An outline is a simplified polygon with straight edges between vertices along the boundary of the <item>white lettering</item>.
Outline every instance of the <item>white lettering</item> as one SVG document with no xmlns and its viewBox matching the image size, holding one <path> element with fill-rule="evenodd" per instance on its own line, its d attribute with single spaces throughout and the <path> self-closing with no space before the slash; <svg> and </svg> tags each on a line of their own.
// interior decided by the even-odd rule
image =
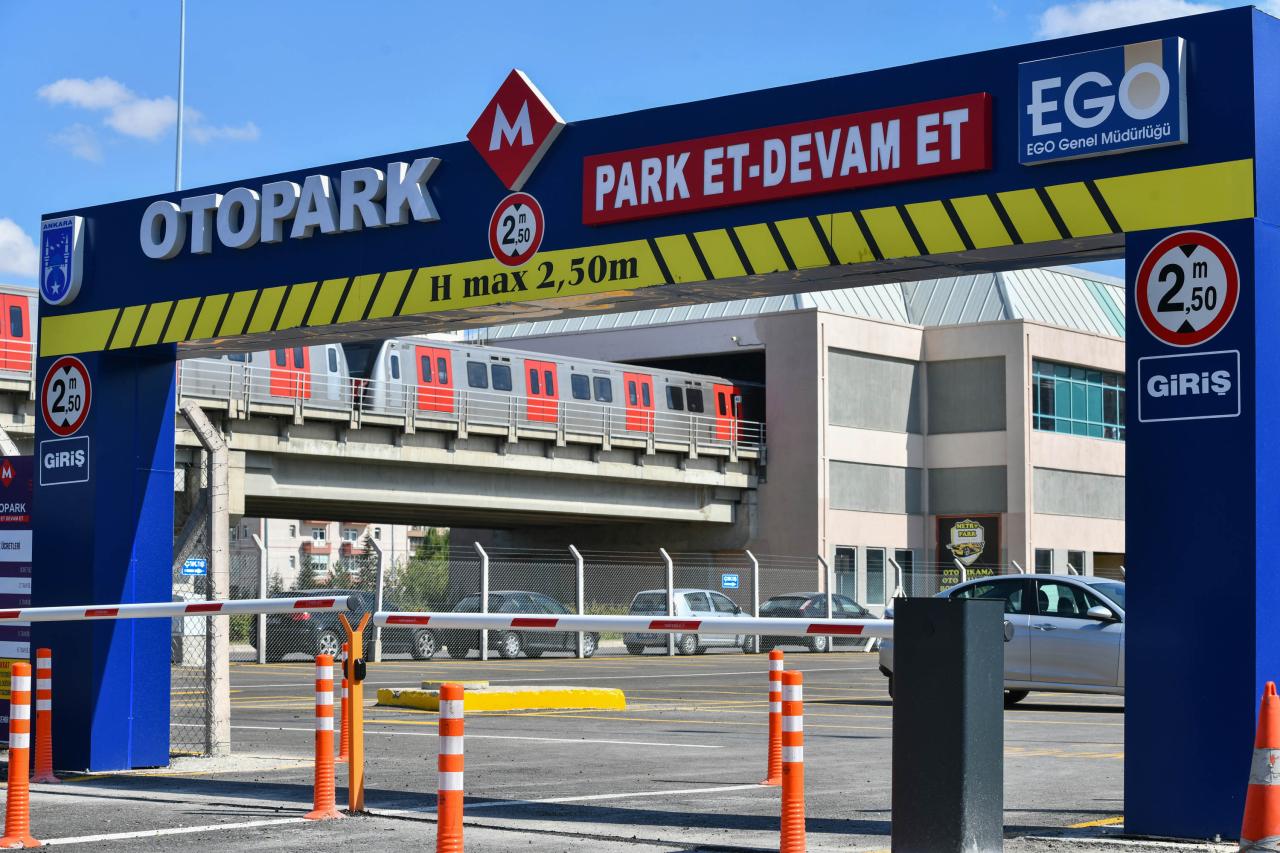
<svg viewBox="0 0 1280 853">
<path fill-rule="evenodd" d="M 1092 84 L 1104 89 L 1112 87 L 1111 81 L 1104 75 L 1094 70 L 1077 76 L 1067 88 L 1064 99 L 1064 111 L 1069 121 L 1074 125 L 1081 128 L 1091 128 L 1103 122 L 1111 114 L 1115 101 L 1114 97 L 1109 95 L 1085 99 L 1078 105 L 1086 110 L 1094 110 L 1091 115 L 1083 115 L 1077 108 L 1076 99 L 1079 91 L 1085 84 Z"/>
<path fill-rule="evenodd" d="M 666 192 L 667 201 L 677 198 L 689 198 L 689 192 L 684 170 L 690 155 L 687 151 L 677 156 L 667 154 L 665 168 Z"/>
<path fill-rule="evenodd" d="M 341 171 L 340 177 L 340 197 L 339 232 L 357 231 L 364 227 L 376 228 L 385 226 L 382 209 L 379 203 L 385 196 L 385 177 L 382 171 L 371 166 Z"/>
<path fill-rule="evenodd" d="M 1118 92 L 1122 111 L 1132 119 L 1141 120 L 1152 118 L 1164 107 L 1168 100 L 1170 92 L 1170 82 L 1167 74 L 1161 66 L 1149 62 L 1137 63 L 1127 70 L 1121 81 Z M 1147 106 L 1141 107 L 1134 104 L 1131 97 L 1132 87 L 1137 79 L 1144 75 L 1149 75 L 1155 79 L 1158 91 L 1156 98 Z"/>
<path fill-rule="evenodd" d="M 618 181 L 618 188 L 614 203 L 615 209 L 626 205 L 637 206 L 637 198 L 632 163 L 628 162 L 623 164 Z"/>
<path fill-rule="evenodd" d="M 703 195 L 716 195 L 723 192 L 723 183 L 720 177 L 723 172 L 723 165 L 721 161 L 724 154 L 724 147 L 714 147 L 704 150 L 703 178 L 704 176 Z"/>
<path fill-rule="evenodd" d="M 139 236 L 143 252 L 150 258 L 160 260 L 167 260 L 177 255 L 183 247 L 186 237 L 186 219 L 176 204 L 166 200 L 158 200 L 147 207 L 142 219 Z"/>
<path fill-rule="evenodd" d="M 962 159 L 962 126 L 969 121 L 969 111 L 966 107 L 961 109 L 945 111 L 942 116 L 943 124 L 947 126 L 949 132 L 950 150 L 950 160 L 954 161 Z"/>
<path fill-rule="evenodd" d="M 871 127 L 871 172 L 883 169 L 897 169 L 900 164 L 900 119 L 891 119 L 886 125 L 881 122 L 874 122 Z"/>
<path fill-rule="evenodd" d="M 765 157 L 763 181 L 763 186 L 768 187 L 774 186 L 780 183 L 785 172 L 786 162 L 786 153 L 785 148 L 781 140 L 775 138 L 764 140 L 764 153 Z"/>
<path fill-rule="evenodd" d="M 860 174 L 864 174 L 867 170 L 865 155 L 863 148 L 860 127 L 855 125 L 849 129 L 843 154 L 840 174 L 842 178 L 855 170 Z"/>
<path fill-rule="evenodd" d="M 1032 119 L 1032 136 L 1039 136 L 1060 133 L 1062 128 L 1060 122 L 1044 122 L 1044 116 L 1057 111 L 1059 103 L 1055 100 L 1044 100 L 1045 93 L 1061 87 L 1061 77 L 1033 81 L 1031 85 L 1031 102 L 1025 109 Z"/>
<path fill-rule="evenodd" d="M 923 165 L 940 162 L 940 153 L 937 149 L 932 147 L 938 142 L 939 134 L 937 129 L 940 118 L 939 113 L 927 113 L 917 117 L 917 164 Z"/>
<path fill-rule="evenodd" d="M 317 228 L 326 235 L 337 232 L 337 204 L 332 195 L 329 178 L 324 175 L 311 175 L 305 179 L 297 206 L 297 211 L 290 237 L 296 239 L 309 239 Z"/>
<path fill-rule="evenodd" d="M 614 167 L 607 164 L 597 166 L 595 177 L 595 208 L 597 212 L 604 210 L 604 198 L 615 188 L 616 176 Z"/>
<path fill-rule="evenodd" d="M 441 161 L 435 157 L 417 159 L 407 166 L 401 162 L 389 163 L 387 173 L 386 208 L 386 224 L 391 225 L 405 224 L 406 205 L 411 211 L 413 219 L 420 222 L 438 222 L 439 217 L 426 185 Z"/>
<path fill-rule="evenodd" d="M 795 183 L 802 183 L 811 180 L 811 168 L 805 165 L 811 158 L 811 152 L 809 148 L 812 142 L 812 134 L 808 133 L 792 135 L 790 141 L 790 182 Z"/>
<path fill-rule="evenodd" d="M 291 181 L 279 181 L 264 185 L 262 191 L 261 243 L 278 243 L 282 241 L 284 232 L 283 221 L 294 215 L 297 210 L 300 190 L 299 185 Z"/>
<path fill-rule="evenodd" d="M 214 219 L 216 211 L 222 200 L 221 194 L 212 193 L 182 199 L 181 208 L 184 213 L 190 214 L 191 253 L 196 254 L 211 254 L 214 231 Z"/>
<path fill-rule="evenodd" d="M 831 178 L 834 172 L 835 162 L 841 134 L 841 129 L 837 128 L 831 135 L 830 141 L 826 141 L 824 132 L 820 131 L 815 134 L 815 147 L 817 151 L 820 173 L 825 180 Z"/>
<path fill-rule="evenodd" d="M 504 141 L 508 144 L 514 144 L 519 134 L 521 147 L 527 147 L 533 145 L 533 135 L 527 99 L 522 105 L 514 123 L 509 123 L 500 105 L 496 109 L 489 147 L 489 151 L 498 151 Z"/>
<path fill-rule="evenodd" d="M 663 201 L 660 183 L 662 160 L 656 157 L 644 158 L 641 162 L 640 204 L 647 204 L 651 202 L 659 202 Z"/>
</svg>

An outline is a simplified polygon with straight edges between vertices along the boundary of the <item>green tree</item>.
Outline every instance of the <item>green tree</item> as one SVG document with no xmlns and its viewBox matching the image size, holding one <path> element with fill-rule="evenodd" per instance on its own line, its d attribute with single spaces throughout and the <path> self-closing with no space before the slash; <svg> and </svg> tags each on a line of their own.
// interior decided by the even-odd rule
<svg viewBox="0 0 1280 853">
<path fill-rule="evenodd" d="M 318 576 L 319 566 L 310 555 L 303 555 L 299 572 L 293 586 L 293 590 L 302 590 L 315 588 L 319 585 L 318 580 Z"/>
<path fill-rule="evenodd" d="M 449 583 L 448 532 L 433 528 L 429 530 L 416 551 L 408 560 L 395 566 L 387 573 L 385 598 L 387 607 L 405 610 L 438 610 L 444 606 Z"/>
<path fill-rule="evenodd" d="M 268 583 L 268 597 L 277 595 L 285 590 L 282 578 L 280 574 L 277 572 L 270 575 Z"/>
</svg>

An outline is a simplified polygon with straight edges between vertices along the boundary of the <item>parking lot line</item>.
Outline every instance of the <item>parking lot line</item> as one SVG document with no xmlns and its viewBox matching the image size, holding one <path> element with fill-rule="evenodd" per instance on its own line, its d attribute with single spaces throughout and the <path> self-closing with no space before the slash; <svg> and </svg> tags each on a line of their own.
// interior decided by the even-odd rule
<svg viewBox="0 0 1280 853">
<path fill-rule="evenodd" d="M 92 835 L 51 839 L 45 839 L 41 841 L 46 846 L 65 845 L 160 837 L 239 829 L 249 829 L 290 824 L 306 824 L 305 818 L 300 817 L 285 818 L 195 826 Z"/>
<path fill-rule="evenodd" d="M 479 809 L 507 806 L 518 806 L 626 799 L 727 792 L 756 789 L 773 790 L 758 783 L 714 787 L 603 794 L 582 795 L 523 800 L 491 801 L 465 805 L 464 809 L 468 811 Z"/>
<path fill-rule="evenodd" d="M 602 739 L 560 738 L 540 736 L 522 736 L 479 734 L 467 732 L 467 739 L 507 740 L 573 744 L 620 745 L 691 749 L 722 749 L 727 747 L 720 745 L 713 745 L 684 742 L 676 743 Z M 260 726 L 232 725 L 232 730 L 275 731 L 313 733 L 315 728 L 272 726 Z M 366 729 L 365 735 L 437 737 L 435 733 L 425 732 L 383 731 Z M 366 720 L 366 725 L 399 725 L 404 723 L 392 721 Z M 413 724 L 437 726 L 436 721 L 406 721 Z"/>
</svg>

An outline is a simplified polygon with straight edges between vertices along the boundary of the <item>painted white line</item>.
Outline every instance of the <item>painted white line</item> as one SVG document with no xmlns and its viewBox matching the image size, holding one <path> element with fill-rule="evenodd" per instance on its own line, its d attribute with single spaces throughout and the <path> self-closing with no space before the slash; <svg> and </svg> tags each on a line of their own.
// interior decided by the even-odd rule
<svg viewBox="0 0 1280 853">
<path fill-rule="evenodd" d="M 464 805 L 465 810 L 511 806 L 547 804 L 654 797 L 661 797 L 677 795 L 714 793 L 755 789 L 760 789 L 766 787 L 759 784 L 739 784 L 729 786 L 623 793 L 570 796 L 529 800 L 492 801 Z"/>
<path fill-rule="evenodd" d="M 298 817 L 285 818 L 198 826 L 161 829 L 60 838 L 42 840 L 43 845 L 65 845 L 120 840 L 137 839 L 192 834 L 225 830 L 247 829 L 308 822 L 303 818 Z"/>
<path fill-rule="evenodd" d="M 686 743 L 645 742 L 614 740 L 491 735 L 467 733 L 466 739 L 485 739 L 526 741 L 577 744 L 627 745 L 689 749 L 722 749 L 727 747 L 720 745 Z M 232 730 L 276 731 L 314 733 L 314 727 L 251 726 L 233 725 Z M 437 732 L 401 731 L 381 731 L 366 728 L 365 735 L 439 737 Z M 202 727 L 201 724 L 174 723 L 173 726 L 190 727 Z"/>
</svg>

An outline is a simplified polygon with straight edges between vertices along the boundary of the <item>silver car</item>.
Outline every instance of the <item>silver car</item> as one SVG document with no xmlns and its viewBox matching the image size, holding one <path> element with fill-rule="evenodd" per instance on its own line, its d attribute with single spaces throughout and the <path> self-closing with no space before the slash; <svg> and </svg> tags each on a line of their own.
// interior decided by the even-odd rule
<svg viewBox="0 0 1280 853">
<path fill-rule="evenodd" d="M 941 592 L 937 597 L 1005 600 L 1006 619 L 1012 627 L 1012 637 L 1005 645 L 1005 704 L 1007 708 L 1024 699 L 1031 690 L 1124 695 L 1125 583 L 1115 580 L 1090 576 L 1013 575 L 975 579 Z M 889 680 L 889 693 L 893 693 L 893 641 L 885 640 L 880 647 L 879 669 Z"/>
<path fill-rule="evenodd" d="M 713 590 L 676 588 L 673 593 L 674 618 L 704 619 L 741 615 L 742 609 L 726 596 Z M 675 634 L 675 647 L 678 653 L 684 655 L 702 654 L 710 647 L 744 647 L 745 635 Z M 629 608 L 629 615 L 665 616 L 667 612 L 667 592 L 664 588 L 637 592 Z M 634 655 L 643 654 L 647 647 L 667 648 L 668 634 L 644 633 L 625 633 L 623 639 L 628 652 Z"/>
</svg>

